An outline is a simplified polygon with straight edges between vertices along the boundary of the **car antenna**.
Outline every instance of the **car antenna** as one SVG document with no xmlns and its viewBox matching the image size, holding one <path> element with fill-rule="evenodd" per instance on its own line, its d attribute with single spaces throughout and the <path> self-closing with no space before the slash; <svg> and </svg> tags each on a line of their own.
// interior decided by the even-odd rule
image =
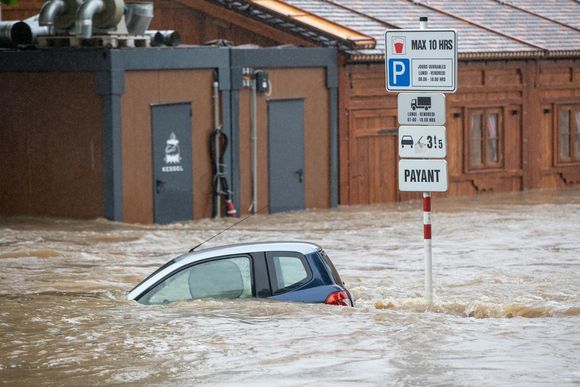
<svg viewBox="0 0 580 387">
<path fill-rule="evenodd" d="M 268 206 L 264 206 L 256 212 L 248 215 L 242 219 L 235 223 L 231 225 L 225 229 L 206 240 L 197 245 L 191 249 L 190 248 L 189 252 L 193 252 L 194 251 L 201 246 L 206 243 L 224 233 L 230 229 L 238 225 L 246 220 L 251 217 L 259 213 L 267 207 Z"/>
</svg>

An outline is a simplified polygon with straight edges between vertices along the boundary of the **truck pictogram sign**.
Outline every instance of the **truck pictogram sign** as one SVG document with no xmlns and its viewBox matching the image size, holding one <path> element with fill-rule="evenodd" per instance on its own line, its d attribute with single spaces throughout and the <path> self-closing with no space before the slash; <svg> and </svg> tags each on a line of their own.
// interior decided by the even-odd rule
<svg viewBox="0 0 580 387">
<path fill-rule="evenodd" d="M 440 126 L 445 124 L 445 95 L 441 93 L 400 93 L 398 96 L 398 121 L 400 125 L 410 125 Z"/>
</svg>

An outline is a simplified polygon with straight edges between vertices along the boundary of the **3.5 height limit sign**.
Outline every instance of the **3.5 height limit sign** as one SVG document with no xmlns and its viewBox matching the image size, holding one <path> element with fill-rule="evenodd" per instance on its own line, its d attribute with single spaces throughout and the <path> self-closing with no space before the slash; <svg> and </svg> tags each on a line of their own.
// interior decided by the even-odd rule
<svg viewBox="0 0 580 387">
<path fill-rule="evenodd" d="M 453 30 L 444 30 L 430 29 L 428 30 L 387 30 L 385 35 L 386 65 L 386 89 L 391 92 L 420 91 L 432 91 L 455 92 L 457 84 L 457 33 Z"/>
</svg>

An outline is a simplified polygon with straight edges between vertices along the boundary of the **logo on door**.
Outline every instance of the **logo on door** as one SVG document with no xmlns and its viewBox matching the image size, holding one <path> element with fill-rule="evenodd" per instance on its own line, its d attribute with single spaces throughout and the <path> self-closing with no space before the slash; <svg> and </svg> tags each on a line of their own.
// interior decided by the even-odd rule
<svg viewBox="0 0 580 387">
<path fill-rule="evenodd" d="M 166 142 L 164 161 L 167 164 L 178 164 L 181 162 L 182 158 L 180 154 L 179 141 L 174 133 L 172 132 Z M 180 165 L 167 165 L 162 167 L 162 172 L 174 172 L 183 171 L 183 167 Z"/>
</svg>

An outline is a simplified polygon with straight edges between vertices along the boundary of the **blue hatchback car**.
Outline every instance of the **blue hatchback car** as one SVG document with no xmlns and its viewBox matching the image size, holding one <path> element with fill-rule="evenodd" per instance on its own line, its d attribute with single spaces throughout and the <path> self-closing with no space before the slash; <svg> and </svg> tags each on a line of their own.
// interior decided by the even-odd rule
<svg viewBox="0 0 580 387">
<path fill-rule="evenodd" d="M 346 306 L 354 306 L 354 301 L 350 293 L 346 288 L 334 266 L 322 248 L 316 244 L 305 242 L 265 242 L 230 245 L 190 252 L 171 260 L 148 277 L 129 293 L 128 299 L 144 304 L 157 304 L 205 298 L 266 298 L 287 301 L 311 303 L 321 303 Z"/>
</svg>

